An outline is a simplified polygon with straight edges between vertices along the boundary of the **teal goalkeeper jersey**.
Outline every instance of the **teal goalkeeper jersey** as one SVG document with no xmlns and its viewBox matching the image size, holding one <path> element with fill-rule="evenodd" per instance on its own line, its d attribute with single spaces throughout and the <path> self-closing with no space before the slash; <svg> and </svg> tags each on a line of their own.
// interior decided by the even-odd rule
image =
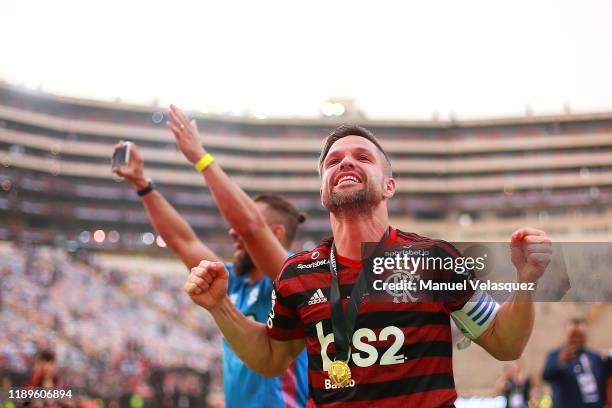
<svg viewBox="0 0 612 408">
<path fill-rule="evenodd" d="M 285 407 L 305 407 L 308 396 L 307 373 L 307 354 L 306 349 L 293 361 L 288 369 L 282 376 L 271 378 L 265 377 L 249 369 L 232 350 L 224 339 L 223 341 L 224 353 L 223 363 L 224 373 L 224 393 L 227 408 L 242 407 L 260 407 L 264 408 Z M 272 280 L 265 276 L 253 285 L 249 281 L 249 276 L 235 276 L 232 264 L 225 264 L 229 272 L 228 296 L 237 309 L 247 317 L 265 324 L 271 308 Z"/>
</svg>

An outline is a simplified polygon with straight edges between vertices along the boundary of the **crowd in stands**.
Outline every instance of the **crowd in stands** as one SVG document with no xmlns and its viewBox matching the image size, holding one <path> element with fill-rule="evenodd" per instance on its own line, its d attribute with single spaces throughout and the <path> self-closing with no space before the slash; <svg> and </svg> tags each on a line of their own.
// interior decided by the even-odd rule
<svg viewBox="0 0 612 408">
<path fill-rule="evenodd" d="M 121 270 L 101 265 L 94 253 L 80 260 L 61 249 L 39 246 L 18 247 L 6 243 L 0 250 L 0 381 L 9 381 L 13 387 L 27 382 L 36 352 L 41 349 L 51 349 L 56 352 L 62 378 L 72 389 L 90 395 L 105 398 L 119 398 L 127 394 L 137 393 L 144 398 L 151 398 L 155 391 L 151 386 L 152 375 L 159 370 L 188 370 L 195 373 L 212 373 L 211 378 L 219 380 L 213 387 L 221 385 L 220 364 L 221 351 L 219 334 L 209 316 L 193 306 L 182 290 L 184 276 L 155 276 L 144 270 Z M 161 380 L 171 385 L 171 380 Z"/>
</svg>

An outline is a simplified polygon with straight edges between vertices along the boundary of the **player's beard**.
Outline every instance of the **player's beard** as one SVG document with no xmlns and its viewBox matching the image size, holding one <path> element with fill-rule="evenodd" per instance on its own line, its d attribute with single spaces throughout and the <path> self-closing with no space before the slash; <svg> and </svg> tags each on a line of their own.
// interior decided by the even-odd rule
<svg viewBox="0 0 612 408">
<path fill-rule="evenodd" d="M 250 274 L 255 267 L 254 263 L 247 251 L 243 251 L 241 255 L 236 256 L 233 261 L 233 265 L 234 273 L 238 276 L 242 276 L 248 274 Z"/>
<path fill-rule="evenodd" d="M 335 190 L 335 186 L 331 185 L 322 193 L 322 203 L 331 213 L 341 216 L 351 216 L 368 214 L 383 200 L 383 182 L 379 183 L 362 178 L 361 188 L 348 191 L 339 191 Z"/>
</svg>

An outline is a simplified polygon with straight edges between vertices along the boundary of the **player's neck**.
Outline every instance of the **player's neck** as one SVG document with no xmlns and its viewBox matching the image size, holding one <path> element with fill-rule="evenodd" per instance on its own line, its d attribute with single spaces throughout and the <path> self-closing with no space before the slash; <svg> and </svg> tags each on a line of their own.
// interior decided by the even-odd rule
<svg viewBox="0 0 612 408">
<path fill-rule="evenodd" d="M 389 225 L 388 213 L 386 205 L 381 205 L 373 209 L 370 214 L 357 214 L 354 216 L 343 214 L 339 216 L 335 214 L 330 214 L 332 230 L 334 241 L 337 251 L 340 256 L 354 260 L 362 260 L 362 242 L 378 242 L 384 234 L 386 229 Z"/>
<path fill-rule="evenodd" d="M 260 270 L 256 267 L 254 267 L 249 274 L 249 284 L 253 284 L 257 283 L 260 279 L 262 279 L 264 275 L 263 271 Z"/>
</svg>

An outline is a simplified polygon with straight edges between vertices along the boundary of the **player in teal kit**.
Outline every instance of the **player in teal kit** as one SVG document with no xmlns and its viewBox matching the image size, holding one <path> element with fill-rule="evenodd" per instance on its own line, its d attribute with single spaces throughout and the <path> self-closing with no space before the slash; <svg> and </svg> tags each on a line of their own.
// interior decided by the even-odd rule
<svg viewBox="0 0 612 408">
<path fill-rule="evenodd" d="M 271 378 L 264 377 L 247 368 L 224 339 L 223 343 L 224 349 L 224 382 L 226 403 L 228 407 L 241 406 L 271 406 L 304 407 L 307 399 L 307 379 L 305 374 L 307 370 L 307 360 L 305 352 L 298 359 L 294 360 L 283 376 Z M 271 304 L 270 300 L 273 286 L 272 280 L 264 277 L 254 284 L 249 284 L 249 276 L 237 276 L 232 264 L 226 264 L 230 273 L 228 289 L 228 296 L 238 310 L 247 317 L 263 323 L 267 320 Z"/>
<path fill-rule="evenodd" d="M 203 176 L 221 212 L 231 227 L 229 233 L 233 240 L 235 249 L 233 262 L 225 264 L 229 273 L 228 296 L 238 310 L 246 316 L 258 322 L 266 322 L 271 304 L 272 283 L 287 257 L 287 249 L 295 237 L 298 226 L 306 217 L 284 198 L 276 195 L 261 195 L 251 199 L 229 178 L 202 147 L 195 122 L 191 121 L 177 108 L 171 106 L 168 127 L 172 130 L 178 146 L 186 157 Z M 247 368 L 224 340 L 224 386 L 226 407 L 305 407 L 307 398 L 307 355 L 304 351 L 281 376 L 270 378 L 265 377 Z M 138 193 L 154 228 L 189 269 L 197 266 L 202 259 L 218 261 L 217 255 L 199 239 L 188 224 L 155 188 L 154 184 L 143 176 L 143 160 L 136 146 L 132 145 L 129 162 L 125 167 L 112 169 L 115 173 L 127 179 Z"/>
</svg>

